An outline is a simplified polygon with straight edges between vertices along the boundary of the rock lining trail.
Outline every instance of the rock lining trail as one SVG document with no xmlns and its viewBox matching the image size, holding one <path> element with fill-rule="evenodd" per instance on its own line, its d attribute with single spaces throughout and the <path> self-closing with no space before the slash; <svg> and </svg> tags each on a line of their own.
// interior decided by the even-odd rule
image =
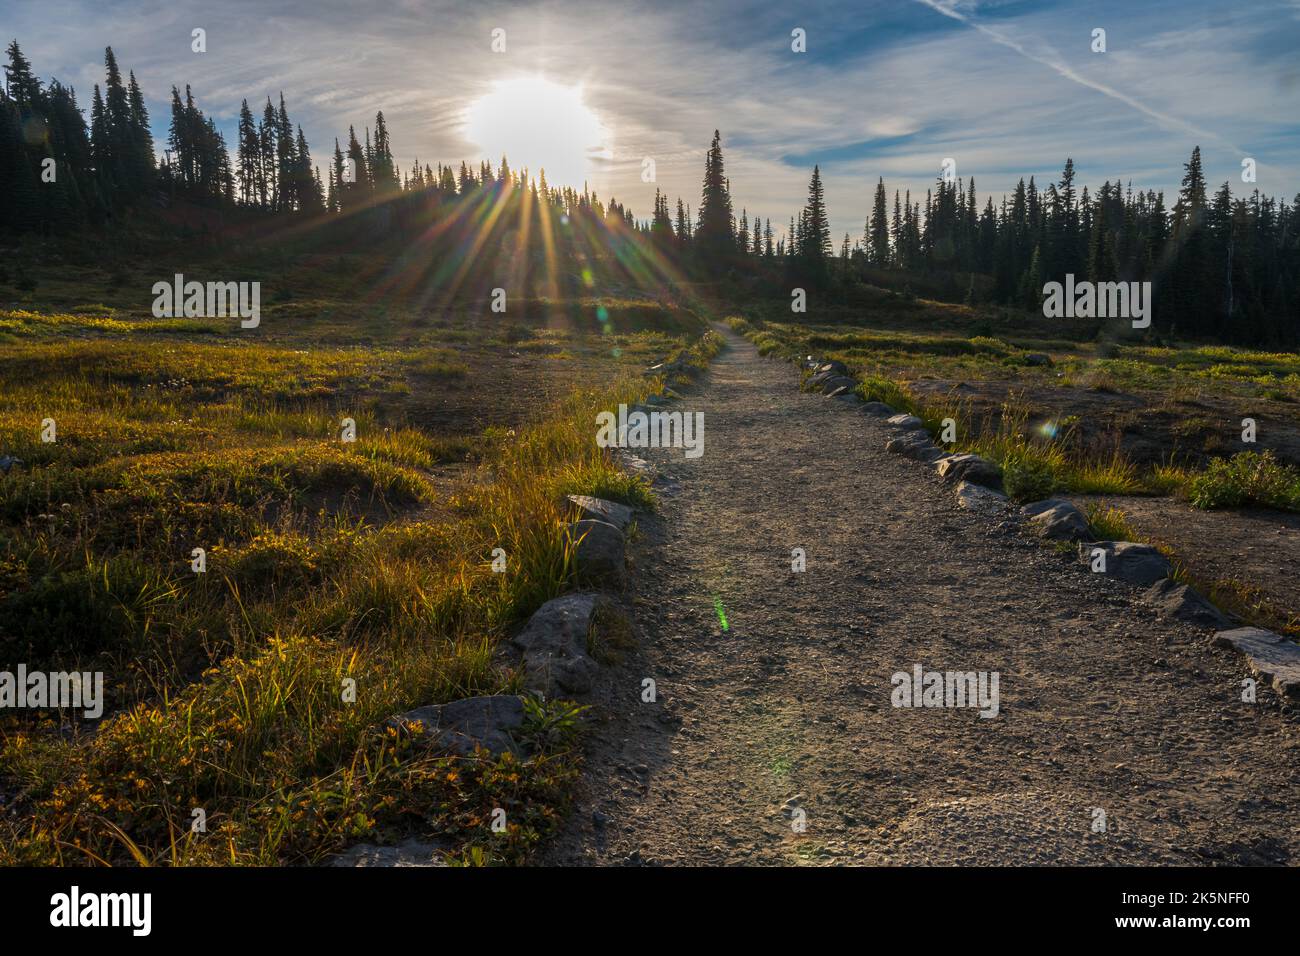
<svg viewBox="0 0 1300 956">
<path fill-rule="evenodd" d="M 1294 864 L 1300 861 L 1300 836 L 1294 809 L 1300 770 L 1295 718 L 1261 682 L 1258 704 L 1242 703 L 1243 659 L 1211 645 L 1211 631 L 1158 620 L 1136 588 L 1089 573 L 1076 557 L 1036 540 L 1014 521 L 961 510 L 951 488 L 925 466 L 885 452 L 888 425 L 841 402 L 798 391 L 795 366 L 761 358 L 751 343 L 720 327 L 729 343 L 695 393 L 673 407 L 706 413 L 704 455 L 687 461 L 679 451 L 639 451 L 666 475 L 658 514 L 640 516 L 629 593 L 638 647 L 602 673 L 590 698 L 586 770 L 569 820 L 538 856 L 542 864 Z M 894 708 L 891 674 L 924 669 L 999 672 L 1000 714 L 984 720 L 975 709 Z M 791 572 L 793 548 L 806 549 L 806 572 Z M 656 681 L 657 701 L 642 702 L 644 678 Z M 793 832 L 793 806 L 806 813 L 806 832 Z M 730 629 L 721 628 L 714 599 L 721 602 Z"/>
</svg>

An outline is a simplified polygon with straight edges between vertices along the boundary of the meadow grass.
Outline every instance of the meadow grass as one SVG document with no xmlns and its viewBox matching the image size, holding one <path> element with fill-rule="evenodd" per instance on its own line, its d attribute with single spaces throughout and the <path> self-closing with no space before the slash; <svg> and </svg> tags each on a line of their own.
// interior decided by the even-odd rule
<svg viewBox="0 0 1300 956">
<path fill-rule="evenodd" d="M 662 330 L 588 338 L 544 331 L 543 337 L 605 363 L 604 385 L 576 385 L 522 424 L 490 426 L 476 434 L 441 434 L 405 423 L 392 402 L 416 382 L 464 378 L 457 352 L 419 340 L 410 348 L 351 349 L 155 340 L 31 338 L 0 354 L 0 450 L 24 460 L 0 480 L 0 657 L 52 669 L 104 670 L 110 714 L 92 734 L 59 734 L 53 718 L 14 720 L 0 726 L 0 763 L 15 799 L 0 825 L 0 862 L 49 864 L 311 864 L 357 840 L 387 840 L 413 831 L 448 842 L 454 863 L 519 862 L 563 811 L 578 766 L 572 705 L 557 701 L 529 703 L 527 758 L 452 758 L 384 728 L 384 718 L 422 704 L 519 689 L 519 677 L 495 654 L 499 642 L 540 605 L 577 584 L 564 494 L 581 492 L 652 507 L 648 483 L 625 473 L 595 441 L 595 412 L 640 399 L 652 384 L 629 369 L 644 354 L 678 354 L 703 365 L 718 348 L 716 334 L 694 344 Z M 507 833 L 493 835 L 486 824 L 495 806 L 507 809 Z M 339 419 L 345 411 L 357 421 L 357 441 L 340 442 Z M 55 418 L 58 442 L 40 442 L 40 421 Z M 507 554 L 507 573 L 491 571 L 494 548 Z M 195 546 L 205 548 L 206 571 L 191 570 Z M 205 813 L 206 831 L 191 829 L 196 807 Z"/>
<path fill-rule="evenodd" d="M 945 397 L 919 396 L 909 383 L 919 376 L 957 380 L 971 375 L 1041 387 L 1075 386 L 1106 393 L 1150 390 L 1172 396 L 1206 387 L 1239 396 L 1271 396 L 1284 401 L 1300 401 L 1300 356 L 1207 345 L 1175 347 L 994 336 L 947 331 L 940 334 L 856 326 L 812 326 L 736 316 L 731 326 L 755 342 L 761 352 L 800 362 L 808 355 L 843 361 L 860 380 L 856 391 L 865 401 L 877 401 L 921 418 L 936 438 L 947 418 L 956 422 L 957 441 L 946 446 L 949 451 L 978 453 L 1002 465 L 1008 493 L 1021 502 L 1055 493 L 1187 495 L 1197 507 L 1210 508 L 1255 504 L 1295 511 L 1299 486 L 1294 469 L 1267 458 L 1212 459 L 1202 472 L 1170 460 L 1144 467 L 1127 457 L 1117 441 L 1083 443 L 1077 417 L 1051 422 L 1049 431 L 1029 429 L 1030 408 L 1021 391 L 1013 390 L 994 413 L 971 414 L 969 401 L 954 391 Z M 1049 353 L 1051 365 L 1030 365 L 1030 352 Z M 1194 433 L 1198 423 L 1183 422 Z"/>
</svg>

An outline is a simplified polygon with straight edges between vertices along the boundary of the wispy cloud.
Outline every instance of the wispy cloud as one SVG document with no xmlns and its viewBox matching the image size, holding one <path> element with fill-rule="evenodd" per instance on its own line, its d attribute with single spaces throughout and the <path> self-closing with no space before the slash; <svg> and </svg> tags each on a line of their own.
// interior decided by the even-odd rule
<svg viewBox="0 0 1300 956">
<path fill-rule="evenodd" d="M 997 43 L 1079 85 L 1122 103 L 1149 118 L 1165 128 L 1232 145 L 1216 132 L 1198 127 L 1178 117 L 1163 113 L 1149 106 L 1130 94 L 1084 76 L 1064 62 L 1049 49 L 1039 52 L 1028 47 L 1026 43 L 1011 36 L 999 29 L 986 25 L 973 16 L 961 12 L 957 9 L 959 0 L 915 0 L 920 4 L 970 27 Z"/>
<path fill-rule="evenodd" d="M 142 82 L 160 142 L 167 132 L 169 87 L 190 83 L 199 102 L 231 134 L 241 98 L 256 107 L 281 91 L 320 163 L 351 124 L 360 130 L 384 110 L 400 164 L 479 159 L 463 125 L 467 106 L 502 78 L 534 74 L 582 88 L 610 135 L 611 160 L 594 166 L 590 185 L 648 215 L 655 186 L 696 206 L 705 151 L 714 128 L 721 128 L 736 205 L 782 226 L 804 200 L 811 162 L 822 163 L 833 230 L 859 235 L 876 178 L 923 196 L 944 157 L 956 157 L 960 176 L 975 176 L 980 194 L 1009 192 L 1021 174 L 1054 179 L 1070 155 L 1085 183 L 1131 177 L 1135 184 L 1173 191 L 1192 145 L 1201 144 L 1211 179 L 1235 176 L 1242 154 L 1258 159 L 1261 190 L 1290 196 L 1300 185 L 1300 131 L 1294 121 L 1298 0 L 1265 0 L 1248 11 L 1226 11 L 1207 0 L 1056 0 L 1036 4 L 935 0 L 830 0 L 800 11 L 756 0 L 532 0 L 528 2 L 419 0 L 365 6 L 348 0 L 225 0 L 10 0 L 5 19 L 42 75 L 74 82 L 88 105 L 90 84 L 102 78 L 103 45 L 110 44 Z M 1102 57 L 1086 53 L 1089 26 L 1107 26 L 1111 50 Z M 493 55 L 488 43 L 494 26 L 508 30 L 509 53 Z M 190 29 L 208 30 L 208 54 L 190 52 Z M 808 53 L 790 51 L 790 30 L 807 29 Z M 656 159 L 658 183 L 640 182 L 641 159 Z M 533 165 L 528 158 L 511 156 L 512 165 Z"/>
</svg>

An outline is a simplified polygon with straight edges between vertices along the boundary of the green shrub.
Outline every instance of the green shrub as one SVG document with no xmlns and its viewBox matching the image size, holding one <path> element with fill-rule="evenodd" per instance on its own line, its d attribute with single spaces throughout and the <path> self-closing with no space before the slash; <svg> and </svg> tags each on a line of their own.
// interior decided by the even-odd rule
<svg viewBox="0 0 1300 956">
<path fill-rule="evenodd" d="M 1028 455 L 1022 456 L 1011 455 L 1002 461 L 1004 488 L 1009 497 L 1019 502 L 1037 501 L 1049 497 L 1056 488 L 1057 480 L 1055 473 L 1047 462 L 1038 457 Z"/>
<path fill-rule="evenodd" d="M 858 394 L 867 402 L 882 402 L 900 411 L 914 412 L 917 406 L 916 402 L 904 386 L 898 382 L 878 377 L 867 377 L 857 387 Z"/>
<path fill-rule="evenodd" d="M 146 638 L 157 615 L 174 605 L 177 591 L 157 572 L 128 555 L 93 562 L 72 571 L 53 571 L 36 580 L 31 587 L 16 590 L 0 598 L 0 644 L 15 652 L 15 659 L 47 660 L 54 654 L 94 653 L 110 648 L 133 647 Z"/>
<path fill-rule="evenodd" d="M 1245 452 L 1228 459 L 1215 459 L 1204 472 L 1191 480 L 1190 496 L 1193 506 L 1204 509 L 1226 508 L 1256 505 L 1300 512 L 1300 470 L 1278 462 L 1270 449 L 1260 453 Z"/>
<path fill-rule="evenodd" d="M 275 587 L 302 586 L 316 576 L 317 562 L 310 540 L 300 535 L 268 531 L 258 535 L 229 560 L 231 576 L 244 591 Z M 214 557 L 219 566 L 225 563 L 219 551 Z"/>
<path fill-rule="evenodd" d="M 1006 356 L 1011 352 L 1010 347 L 1000 339 L 986 335 L 974 335 L 969 340 L 970 346 L 978 353 L 984 353 L 999 356 Z"/>
<path fill-rule="evenodd" d="M 1142 539 L 1129 520 L 1127 513 L 1118 508 L 1105 506 L 1097 502 L 1091 502 L 1086 509 L 1087 517 L 1090 528 L 1098 540 L 1138 542 Z"/>
</svg>

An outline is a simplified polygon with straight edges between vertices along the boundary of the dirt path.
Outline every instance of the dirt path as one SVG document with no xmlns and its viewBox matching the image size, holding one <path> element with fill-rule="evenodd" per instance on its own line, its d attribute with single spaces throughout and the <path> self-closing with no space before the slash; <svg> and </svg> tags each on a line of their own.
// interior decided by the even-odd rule
<svg viewBox="0 0 1300 956">
<path fill-rule="evenodd" d="M 1255 706 L 1241 702 L 1241 659 L 1210 646 L 1205 631 L 1159 623 L 1129 587 L 1100 577 L 1000 520 L 960 510 L 949 488 L 925 467 L 884 452 L 886 425 L 838 402 L 797 391 L 794 367 L 760 358 L 751 344 L 727 332 L 730 345 L 684 408 L 706 413 L 704 456 L 648 452 L 676 481 L 662 497 L 661 514 L 641 521 L 632 602 L 640 647 L 607 673 L 593 701 L 587 775 L 568 825 L 540 857 L 549 864 L 701 864 L 1300 863 L 1300 836 L 1294 809 L 1300 781 L 1300 733 L 1267 689 Z M 891 674 L 924 670 L 997 671 L 1001 712 L 987 720 L 970 708 L 893 708 Z M 783 807 L 795 797 L 806 814 L 806 831 L 798 834 Z M 806 549 L 807 571 L 791 573 L 793 548 Z M 658 701 L 642 702 L 642 680 L 656 681 Z M 721 628 L 714 597 L 721 601 L 730 629 Z"/>
</svg>

